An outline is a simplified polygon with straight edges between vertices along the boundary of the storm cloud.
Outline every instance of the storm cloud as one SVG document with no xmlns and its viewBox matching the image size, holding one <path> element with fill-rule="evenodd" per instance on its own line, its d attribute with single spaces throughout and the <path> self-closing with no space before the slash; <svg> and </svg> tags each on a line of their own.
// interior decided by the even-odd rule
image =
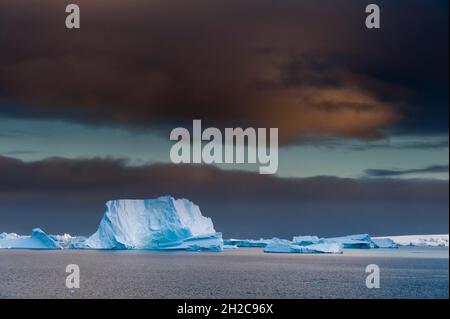
<svg viewBox="0 0 450 319">
<path fill-rule="evenodd" d="M 313 136 L 336 136 L 369 139 L 383 137 L 386 129 L 394 127 L 404 130 L 448 129 L 448 123 L 435 124 L 448 115 L 448 16 L 443 13 L 448 6 L 447 1 L 378 1 L 383 10 L 382 28 L 373 33 L 364 27 L 365 1 L 276 1 L 266 0 L 232 1 L 182 0 L 154 1 L 130 0 L 125 7 L 119 0 L 78 1 L 81 11 L 81 30 L 66 30 L 64 24 L 66 4 L 55 0 L 34 2 L 19 0 L 0 3 L 0 99 L 0 113 L 14 116 L 55 117 L 90 123 L 102 123 L 159 129 L 199 119 L 208 124 L 218 126 L 235 126 L 278 127 L 282 143 L 294 143 Z"/>
</svg>

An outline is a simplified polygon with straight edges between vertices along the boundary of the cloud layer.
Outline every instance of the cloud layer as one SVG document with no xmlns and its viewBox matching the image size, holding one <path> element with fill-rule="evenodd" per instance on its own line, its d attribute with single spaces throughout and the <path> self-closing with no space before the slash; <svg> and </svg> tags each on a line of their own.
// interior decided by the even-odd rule
<svg viewBox="0 0 450 319">
<path fill-rule="evenodd" d="M 379 179 L 371 180 L 344 179 L 333 177 L 295 178 L 281 178 L 253 173 L 220 170 L 210 166 L 156 165 L 128 167 L 125 162 L 107 159 L 71 160 L 54 158 L 42 161 L 29 163 L 6 157 L 0 157 L 0 224 L 9 225 L 19 228 L 31 224 L 37 226 L 41 222 L 55 231 L 62 231 L 60 227 L 70 227 L 71 231 L 88 233 L 94 230 L 103 211 L 103 205 L 108 199 L 129 198 L 151 198 L 168 194 L 193 200 L 201 206 L 205 214 L 213 217 L 218 223 L 218 229 L 230 236 L 272 236 L 277 234 L 287 236 L 303 232 L 324 232 L 337 234 L 347 231 L 359 231 L 385 233 L 391 230 L 404 233 L 410 231 L 443 231 L 448 225 L 448 200 L 448 181 Z M 66 221 L 73 221 L 73 225 L 68 225 Z"/>
<path fill-rule="evenodd" d="M 396 169 L 392 170 L 386 169 L 369 169 L 365 171 L 368 176 L 377 177 L 394 177 L 398 176 L 415 174 L 432 173 L 449 173 L 449 165 L 432 165 L 423 168 L 411 169 Z"/>
<path fill-rule="evenodd" d="M 311 1 L 285 1 L 253 0 L 241 2 L 196 0 L 145 1 L 130 0 L 125 7 L 120 0 L 78 1 L 82 15 L 81 29 L 69 31 L 64 28 L 64 3 L 54 0 L 35 2 L 19 0 L 0 3 L 1 37 L 0 98 L 22 106 L 22 111 L 3 104 L 1 112 L 23 116 L 39 116 L 58 117 L 93 123 L 102 122 L 133 126 L 158 127 L 190 122 L 193 118 L 200 118 L 206 123 L 218 126 L 234 126 L 279 127 L 282 143 L 293 143 L 310 136 L 323 135 L 363 138 L 375 138 L 383 135 L 383 130 L 407 118 L 418 107 L 409 105 L 419 83 L 417 79 L 426 77 L 436 90 L 448 82 L 448 45 L 430 38 L 431 33 L 449 23 L 439 15 L 429 16 L 445 3 L 431 0 L 426 6 L 420 1 L 380 1 L 384 9 L 383 28 L 375 33 L 363 28 L 365 1 L 338 3 L 329 0 Z M 412 14 L 420 21 L 421 25 L 407 25 Z M 441 97 L 442 92 L 436 91 L 435 100 Z M 435 102 L 439 111 L 442 103 Z"/>
<path fill-rule="evenodd" d="M 231 198 L 235 200 L 254 201 L 280 201 L 284 202 L 309 201 L 345 201 L 360 202 L 376 200 L 393 201 L 446 201 L 448 182 L 433 181 L 371 180 L 345 179 L 334 177 L 290 178 L 282 178 L 249 172 L 221 170 L 212 166 L 163 164 L 136 166 L 127 166 L 125 161 L 106 159 L 71 160 L 60 158 L 55 158 L 34 162 L 26 162 L 6 157 L 0 157 L 0 194 L 30 193 L 39 194 L 60 194 L 66 196 L 107 195 L 111 197 L 152 197 L 164 194 L 173 194 L 180 197 L 202 197 L 212 199 L 222 199 Z M 234 185 L 241 185 L 237 189 Z"/>
</svg>

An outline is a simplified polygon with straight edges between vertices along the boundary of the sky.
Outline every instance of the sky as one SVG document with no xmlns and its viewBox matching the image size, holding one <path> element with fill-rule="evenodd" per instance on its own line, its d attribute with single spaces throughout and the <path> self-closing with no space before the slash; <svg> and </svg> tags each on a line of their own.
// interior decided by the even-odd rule
<svg viewBox="0 0 450 319">
<path fill-rule="evenodd" d="M 381 29 L 365 29 L 365 2 L 358 0 L 339 2 L 328 0 L 306 1 L 274 0 L 225 1 L 189 0 L 150 1 L 80 0 L 81 29 L 65 29 L 65 5 L 57 0 L 34 2 L 18 0 L 0 2 L 0 231 L 26 233 L 38 226 L 51 233 L 70 233 L 88 235 L 95 231 L 104 210 L 104 201 L 114 198 L 149 198 L 169 194 L 190 199 L 199 204 L 204 215 L 212 217 L 216 227 L 226 237 L 262 237 L 316 234 L 323 236 L 366 232 L 375 235 L 396 235 L 418 233 L 448 233 L 449 99 L 448 0 L 421 0 L 376 1 L 381 8 Z M 170 130 L 180 126 L 191 129 L 193 119 L 201 119 L 204 127 L 276 127 L 279 131 L 279 167 L 276 176 L 261 176 L 256 164 L 175 165 L 170 162 Z"/>
</svg>

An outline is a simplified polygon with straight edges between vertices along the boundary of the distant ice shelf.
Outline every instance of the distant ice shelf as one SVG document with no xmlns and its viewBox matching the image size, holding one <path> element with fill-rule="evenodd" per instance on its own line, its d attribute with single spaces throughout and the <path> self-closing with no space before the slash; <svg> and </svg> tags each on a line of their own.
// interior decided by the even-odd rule
<svg viewBox="0 0 450 319">
<path fill-rule="evenodd" d="M 399 245 L 404 246 L 432 247 L 449 247 L 449 234 L 438 234 L 436 235 L 413 235 L 395 236 L 375 237 L 373 241 L 385 240 L 389 240 L 394 242 Z"/>
</svg>

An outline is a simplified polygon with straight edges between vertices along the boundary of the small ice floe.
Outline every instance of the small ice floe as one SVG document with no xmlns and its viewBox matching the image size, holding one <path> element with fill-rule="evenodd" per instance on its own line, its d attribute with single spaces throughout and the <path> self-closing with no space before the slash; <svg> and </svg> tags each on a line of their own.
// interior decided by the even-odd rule
<svg viewBox="0 0 450 319">
<path fill-rule="evenodd" d="M 336 243 L 320 243 L 308 245 L 301 246 L 287 240 L 277 238 L 273 238 L 269 243 L 264 249 L 264 252 L 269 253 L 300 253 L 304 254 L 313 253 L 328 253 L 335 254 L 342 253 L 342 248 L 340 244 Z"/>
</svg>

